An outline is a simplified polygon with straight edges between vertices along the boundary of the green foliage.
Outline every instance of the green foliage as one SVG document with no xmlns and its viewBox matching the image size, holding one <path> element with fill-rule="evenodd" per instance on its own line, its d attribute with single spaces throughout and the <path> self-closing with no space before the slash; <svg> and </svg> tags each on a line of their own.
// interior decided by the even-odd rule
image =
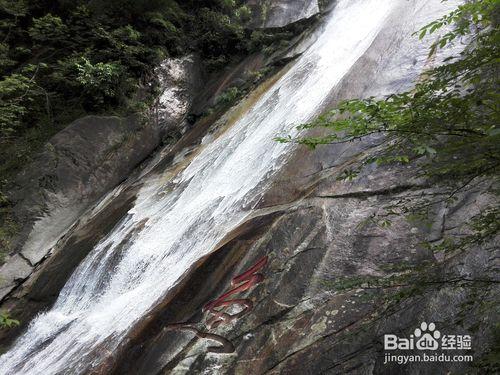
<svg viewBox="0 0 500 375">
<path fill-rule="evenodd" d="M 219 3 L 221 7 L 228 9 L 234 9 L 236 5 L 236 4 L 235 0 L 219 0 L 218 3 Z"/>
<path fill-rule="evenodd" d="M 236 87 L 230 87 L 216 98 L 216 105 L 229 105 L 234 103 L 238 98 L 241 94 L 240 90 Z"/>
<path fill-rule="evenodd" d="M 154 67 L 166 57 L 174 57 L 197 51 L 210 69 L 225 65 L 236 55 L 247 52 L 248 31 L 244 29 L 244 23 L 250 19 L 250 11 L 241 0 L 136 0 L 0 0 L 0 161 L 0 192 L 14 177 L 48 138 L 77 118 L 89 114 L 108 114 L 123 115 L 144 110 L 153 99 L 155 84 L 145 91 L 144 81 L 152 81 Z M 5 250 L 12 235 L 8 203 L 1 203 L 0 222 L 0 243 Z"/>
<path fill-rule="evenodd" d="M 296 29 L 293 29 L 282 31 L 256 30 L 251 33 L 250 37 L 247 42 L 247 49 L 251 51 L 262 50 L 267 54 L 271 54 L 279 48 L 288 46 L 290 39 L 297 33 L 302 29 L 298 26 L 295 26 Z"/>
<path fill-rule="evenodd" d="M 208 57 L 209 68 L 216 68 L 228 63 L 230 57 L 227 51 L 242 52 L 246 49 L 243 42 L 245 35 L 242 25 L 238 22 L 237 18 L 222 14 L 207 8 L 202 8 L 199 13 L 198 20 L 200 29 L 196 36 L 198 45 L 201 53 Z"/>
<path fill-rule="evenodd" d="M 3 78 L 0 84 L 0 142 L 23 136 L 23 132 L 32 127 L 50 126 L 61 127 L 68 117 L 58 115 L 69 107 L 77 109 L 74 113 L 127 112 L 138 108 L 132 100 L 142 78 L 151 75 L 152 70 L 165 56 L 174 56 L 194 51 L 200 52 L 210 67 L 217 67 L 228 62 L 231 56 L 246 50 L 246 35 L 242 24 L 250 18 L 249 8 L 234 0 L 210 0 L 198 1 L 150 0 L 56 1 L 40 0 L 29 2 L 21 0 L 0 1 L 0 70 Z"/>
<path fill-rule="evenodd" d="M 0 328 L 10 328 L 16 326 L 17 326 L 21 323 L 19 321 L 11 318 L 10 317 L 9 313 L 1 311 L 0 314 Z"/>
<path fill-rule="evenodd" d="M 244 5 L 236 9 L 236 16 L 241 22 L 245 23 L 251 20 L 252 14 L 252 12 L 248 6 Z"/>
<path fill-rule="evenodd" d="M 65 39 L 68 32 L 68 28 L 63 22 L 60 17 L 48 13 L 42 17 L 38 18 L 34 18 L 32 26 L 28 29 L 28 33 L 31 38 L 36 46 L 43 46 L 44 43 L 48 43 L 52 44 L 61 43 Z"/>
<path fill-rule="evenodd" d="M 344 169 L 340 176 L 337 177 L 337 180 L 344 181 L 351 181 L 355 179 L 359 173 L 359 171 L 354 169 L 346 169 L 345 171 Z"/>
<path fill-rule="evenodd" d="M 496 207 L 492 207 L 474 216 L 471 220 L 470 227 L 473 232 L 458 239 L 448 237 L 436 244 L 430 244 L 429 247 L 433 252 L 454 252 L 458 250 L 465 250 L 474 246 L 478 246 L 483 244 L 488 240 L 495 237 L 494 236 L 500 232 L 500 208 Z"/>
<path fill-rule="evenodd" d="M 424 38 L 427 34 L 431 34 L 445 26 L 454 26 L 453 29 L 442 36 L 433 44 L 428 55 L 434 54 L 437 49 L 444 47 L 460 37 L 471 35 L 471 30 L 479 26 L 479 31 L 492 26 L 496 28 L 495 20 L 498 10 L 498 0 L 476 0 L 465 3 L 459 6 L 453 11 L 439 19 L 430 23 L 422 28 L 418 33 L 420 39 Z"/>
<path fill-rule="evenodd" d="M 81 60 L 75 63 L 75 67 L 77 71 L 76 80 L 82 87 L 84 93 L 94 100 L 97 104 L 103 104 L 106 100 L 106 98 L 115 98 L 119 94 L 118 90 L 121 76 L 123 72 L 122 66 L 116 63 L 102 63 L 92 64 L 89 60 L 82 56 Z"/>
<path fill-rule="evenodd" d="M 15 174 L 19 166 L 18 160 L 28 161 L 32 153 L 41 142 L 76 118 L 86 114 L 126 114 L 136 111 L 152 100 L 154 91 L 137 93 L 142 80 L 152 76 L 153 70 L 162 59 L 169 56 L 178 56 L 196 50 L 211 68 L 225 64 L 234 56 L 246 50 L 246 32 L 242 26 L 249 18 L 249 9 L 239 0 L 224 1 L 220 0 L 187 1 L 163 0 L 78 0 L 74 1 L 64 0 L 49 1 L 1 0 L 0 6 L 0 159 L 6 163 L 1 166 L 0 178 L 9 178 Z M 27 152 L 19 157 L 20 151 Z"/>
<path fill-rule="evenodd" d="M 27 112 L 27 104 L 33 99 L 30 95 L 31 83 L 28 77 L 21 74 L 14 73 L 6 77 L 0 81 L 0 135 L 8 136 L 14 133 L 21 125 L 22 116 Z"/>
</svg>

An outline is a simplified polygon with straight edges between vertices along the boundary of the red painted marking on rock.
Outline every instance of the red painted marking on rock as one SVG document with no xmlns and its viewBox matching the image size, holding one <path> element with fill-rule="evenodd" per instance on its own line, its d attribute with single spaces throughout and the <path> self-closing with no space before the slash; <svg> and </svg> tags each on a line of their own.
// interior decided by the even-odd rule
<svg viewBox="0 0 500 375">
<path fill-rule="evenodd" d="M 245 272 L 233 278 L 231 283 L 232 289 L 225 293 L 215 300 L 208 302 L 203 308 L 203 312 L 207 311 L 213 315 L 211 319 L 207 322 L 208 328 L 214 328 L 223 323 L 227 323 L 239 319 L 253 308 L 253 302 L 249 299 L 227 299 L 237 293 L 245 291 L 249 289 L 264 280 L 264 276 L 257 272 L 265 266 L 268 261 L 268 257 L 264 256 Z M 235 314 L 229 314 L 222 311 L 232 305 L 239 305 L 243 307 L 243 310 Z M 221 310 L 217 310 L 218 306 L 223 308 Z"/>
<path fill-rule="evenodd" d="M 227 299 L 237 293 L 246 291 L 254 286 L 264 280 L 264 276 L 258 272 L 268 263 L 268 256 L 264 256 L 246 271 L 232 279 L 231 284 L 232 289 L 222 295 L 216 299 L 205 304 L 202 309 L 203 312 L 208 312 L 213 315 L 207 322 L 208 329 L 214 328 L 223 323 L 227 323 L 239 319 L 253 308 L 253 303 L 249 298 Z M 233 353 L 235 350 L 234 345 L 227 339 L 219 335 L 201 331 L 196 328 L 191 324 L 187 323 L 178 323 L 166 327 L 167 329 L 176 330 L 185 330 L 193 332 L 197 337 L 218 342 L 222 346 L 211 346 L 207 348 L 208 352 L 223 354 Z M 224 313 L 224 309 L 233 305 L 240 305 L 244 309 L 235 314 Z"/>
</svg>

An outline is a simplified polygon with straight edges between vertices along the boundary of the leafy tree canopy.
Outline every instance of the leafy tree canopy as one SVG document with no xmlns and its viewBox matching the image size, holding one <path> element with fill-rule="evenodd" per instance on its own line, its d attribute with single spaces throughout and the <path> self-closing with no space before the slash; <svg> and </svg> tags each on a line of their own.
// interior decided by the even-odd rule
<svg viewBox="0 0 500 375">
<path fill-rule="evenodd" d="M 248 50 L 249 46 L 246 37 L 250 32 L 243 27 L 250 17 L 248 8 L 242 5 L 243 0 L 0 0 L 0 249 L 8 249 L 8 239 L 15 230 L 15 223 L 9 216 L 9 203 L 2 191 L 47 139 L 76 118 L 89 114 L 123 115 L 142 110 L 154 97 L 153 70 L 162 59 L 196 51 L 209 68 L 216 68 L 227 63 L 229 59 Z"/>
</svg>

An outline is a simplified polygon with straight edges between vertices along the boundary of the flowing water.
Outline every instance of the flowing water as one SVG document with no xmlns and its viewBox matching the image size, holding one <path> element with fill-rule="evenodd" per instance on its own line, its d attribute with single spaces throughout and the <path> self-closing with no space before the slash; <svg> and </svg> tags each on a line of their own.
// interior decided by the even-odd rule
<svg viewBox="0 0 500 375">
<path fill-rule="evenodd" d="M 438 0 L 419 1 L 397 0 L 340 0 L 317 33 L 316 40 L 294 64 L 248 111 L 241 119 L 214 140 L 207 143 L 196 157 L 167 186 L 161 176 L 148 176 L 134 206 L 123 220 L 92 251 L 73 273 L 52 308 L 36 317 L 10 350 L 0 358 L 0 374 L 77 374 L 88 370 L 90 364 L 98 365 L 101 358 L 113 351 L 131 328 L 152 308 L 198 259 L 212 251 L 222 238 L 250 215 L 252 208 L 265 191 L 274 174 L 285 162 L 294 146 L 274 142 L 273 137 L 285 133 L 293 133 L 296 125 L 307 121 L 317 114 L 325 99 L 359 59 L 366 53 L 382 29 L 388 30 L 387 22 L 397 11 L 405 16 L 408 22 L 399 22 L 391 33 L 405 35 L 406 44 L 394 45 L 384 53 L 393 53 L 379 60 L 387 65 L 379 74 L 395 74 L 391 69 L 408 70 L 404 82 L 408 85 L 425 63 L 425 50 L 411 34 L 409 26 L 417 28 L 443 13 L 449 5 L 444 5 Z M 407 67 L 403 62 L 411 55 L 418 59 Z"/>
</svg>

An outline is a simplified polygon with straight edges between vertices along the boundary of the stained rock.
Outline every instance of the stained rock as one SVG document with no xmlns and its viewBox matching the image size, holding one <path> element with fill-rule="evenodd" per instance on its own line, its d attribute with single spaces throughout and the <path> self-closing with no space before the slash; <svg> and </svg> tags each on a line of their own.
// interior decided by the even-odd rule
<svg viewBox="0 0 500 375">
<path fill-rule="evenodd" d="M 258 28 L 278 28 L 283 27 L 301 20 L 308 19 L 320 13 L 320 9 L 317 0 L 309 0 L 305 1 L 289 0 L 270 1 L 264 0 L 248 0 L 247 4 L 254 14 L 253 27 Z"/>
</svg>

